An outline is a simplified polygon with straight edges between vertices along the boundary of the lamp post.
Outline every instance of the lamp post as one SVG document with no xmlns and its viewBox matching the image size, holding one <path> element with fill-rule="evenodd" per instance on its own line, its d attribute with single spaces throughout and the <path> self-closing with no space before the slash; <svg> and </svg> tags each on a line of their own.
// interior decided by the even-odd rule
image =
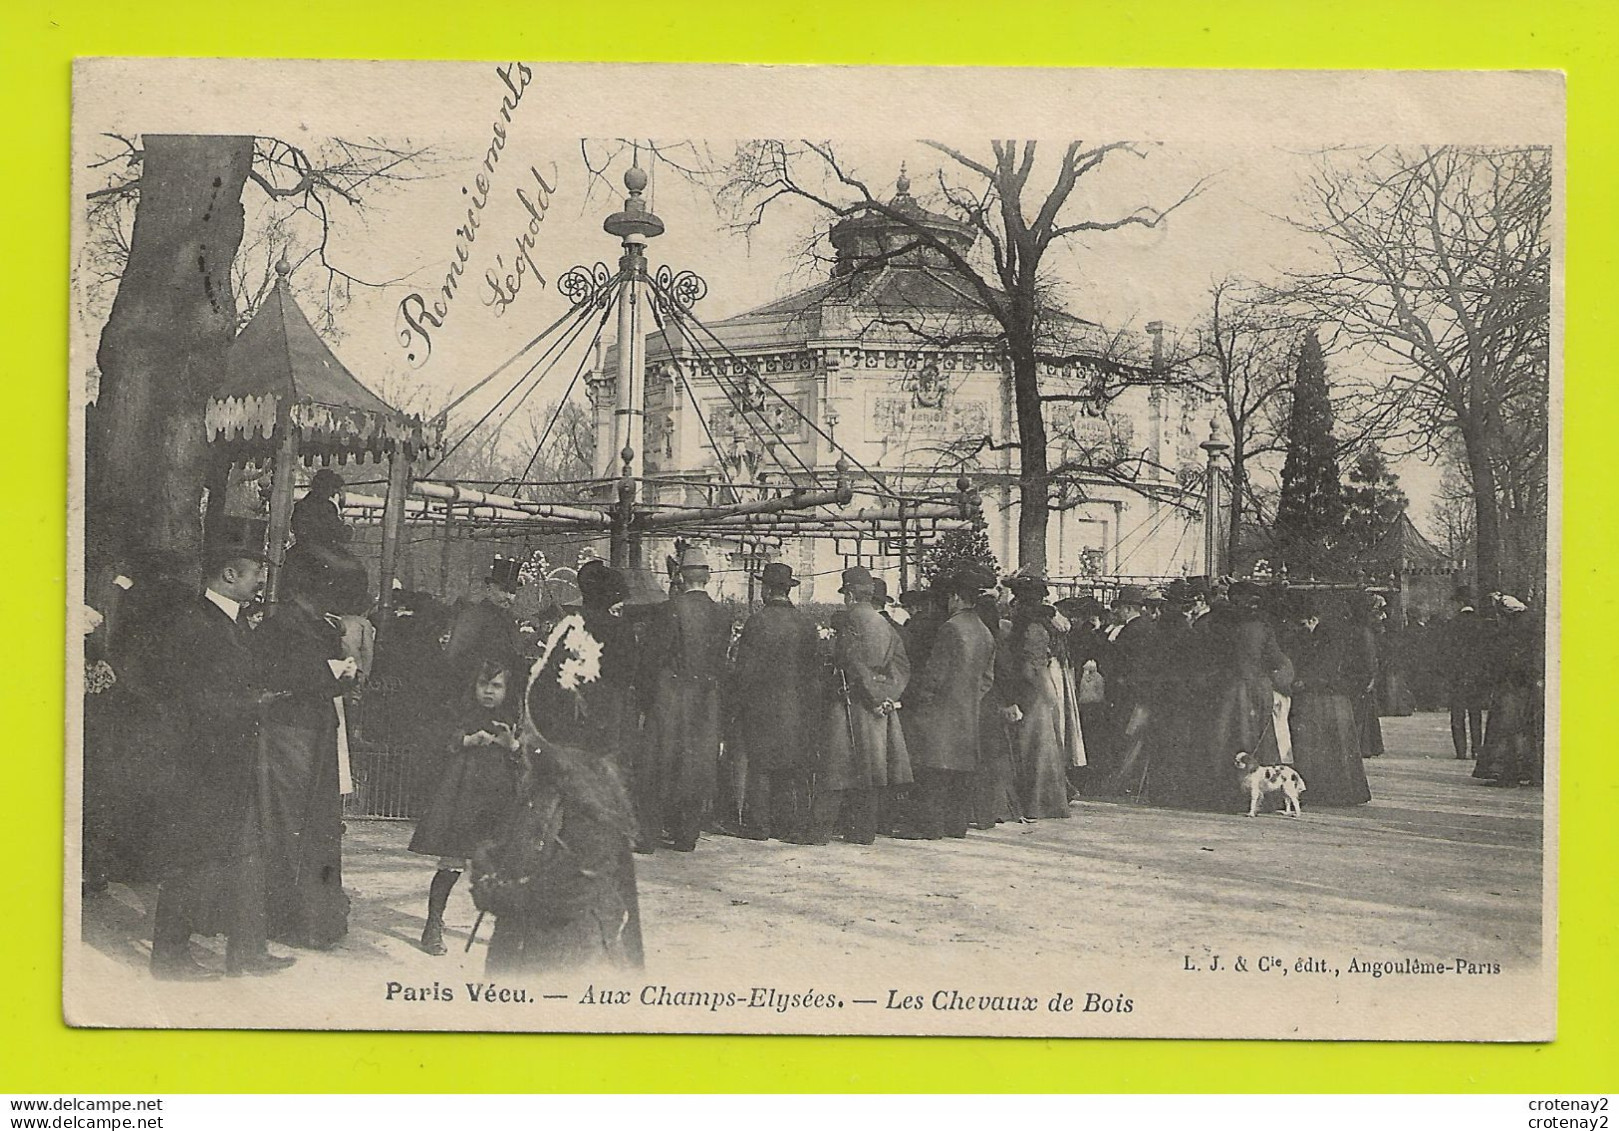
<svg viewBox="0 0 1619 1131">
<path fill-rule="evenodd" d="M 1204 549 L 1205 573 L 1211 584 L 1221 573 L 1221 540 L 1220 521 L 1222 460 L 1230 445 L 1220 437 L 1218 420 L 1211 419 L 1209 438 L 1199 445 L 1206 455 L 1206 479 L 1204 505 L 1205 542 Z"/>
</svg>

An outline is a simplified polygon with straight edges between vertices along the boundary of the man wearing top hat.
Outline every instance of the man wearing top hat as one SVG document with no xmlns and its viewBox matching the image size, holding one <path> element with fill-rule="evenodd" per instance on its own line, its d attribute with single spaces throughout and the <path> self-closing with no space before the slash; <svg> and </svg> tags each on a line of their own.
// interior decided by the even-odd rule
<svg viewBox="0 0 1619 1131">
<path fill-rule="evenodd" d="M 192 934 L 227 934 L 226 971 L 231 974 L 265 974 L 291 966 L 293 959 L 269 955 L 266 945 L 265 888 L 261 819 L 257 790 L 259 710 L 275 697 L 263 691 L 241 608 L 257 597 L 263 581 L 265 534 L 263 522 L 217 519 L 204 552 L 205 589 L 176 610 L 159 650 L 164 658 L 161 687 L 175 709 L 177 723 L 167 755 L 155 837 L 161 877 L 155 914 L 151 970 L 159 979 L 193 981 L 217 977 L 218 972 L 197 964 L 188 945 Z"/>
<path fill-rule="evenodd" d="M 711 576 L 708 560 L 700 549 L 683 549 L 676 571 L 677 594 L 654 608 L 643 639 L 640 680 L 647 721 L 645 744 L 637 785 L 642 851 L 653 851 L 660 829 L 676 851 L 694 851 L 700 832 L 705 808 L 716 792 L 721 738 L 721 686 L 726 674 L 731 626 L 730 616 L 707 594 Z"/>
<path fill-rule="evenodd" d="M 773 838 L 801 844 L 811 839 L 811 790 L 816 752 L 815 731 L 820 686 L 817 629 L 811 617 L 792 603 L 792 590 L 800 584 L 787 563 L 769 563 L 762 572 L 763 605 L 747 619 L 738 641 L 735 667 L 731 682 L 733 735 L 746 766 L 742 822 L 743 835 L 753 839 Z"/>
<path fill-rule="evenodd" d="M 843 570 L 841 590 L 846 606 L 833 618 L 836 687 L 824 726 L 825 751 L 815 799 L 818 839 L 839 822 L 846 840 L 869 845 L 875 840 L 883 791 L 890 786 L 911 784 L 913 777 L 898 714 L 909 678 L 909 665 L 898 633 L 871 604 L 875 581 L 867 568 L 858 566 Z"/>
<path fill-rule="evenodd" d="M 975 610 L 981 591 L 971 573 L 960 573 L 939 579 L 934 587 L 946 600 L 947 619 L 934 635 L 926 662 L 908 692 L 907 734 L 912 766 L 919 786 L 918 831 L 924 839 L 965 837 L 973 813 L 975 773 L 980 769 L 979 731 L 982 702 L 994 683 L 996 651 L 995 641 Z"/>
<path fill-rule="evenodd" d="M 471 669 L 483 658 L 523 655 L 524 648 L 512 608 L 519 588 L 521 563 L 516 559 L 496 554 L 482 583 L 483 591 L 478 600 L 460 604 L 443 653 L 450 678 L 447 686 L 459 688 L 472 677 Z"/>
</svg>

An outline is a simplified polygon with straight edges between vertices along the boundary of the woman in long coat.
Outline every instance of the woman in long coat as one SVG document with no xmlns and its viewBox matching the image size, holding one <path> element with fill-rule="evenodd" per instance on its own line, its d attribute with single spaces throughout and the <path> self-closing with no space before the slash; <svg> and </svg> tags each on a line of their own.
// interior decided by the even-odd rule
<svg viewBox="0 0 1619 1131">
<path fill-rule="evenodd" d="M 1319 615 L 1309 608 L 1301 607 L 1294 610 L 1300 628 L 1289 637 L 1294 678 L 1290 719 L 1294 768 L 1306 784 L 1305 804 L 1345 806 L 1367 803 L 1371 796 L 1362 762 L 1359 731 L 1351 693 L 1359 688 L 1358 675 L 1346 674 L 1355 659 L 1346 651 L 1359 645 L 1323 627 Z"/>
<path fill-rule="evenodd" d="M 1100 769 L 1105 772 L 1109 759 L 1106 747 L 1110 729 L 1105 700 L 1105 677 L 1102 670 L 1106 665 L 1107 636 L 1102 626 L 1107 610 L 1093 596 L 1058 601 L 1058 608 L 1070 622 L 1071 626 L 1064 642 L 1070 670 L 1073 674 L 1085 762 L 1078 767 L 1070 766 L 1070 782 L 1082 792 L 1088 792 L 1088 782 Z"/>
<path fill-rule="evenodd" d="M 1350 688 L 1359 736 L 1359 747 L 1363 757 L 1380 757 L 1385 752 L 1380 722 L 1378 687 L 1383 635 L 1382 620 L 1386 603 L 1380 595 L 1367 595 L 1365 607 L 1356 611 L 1346 628 L 1350 652 L 1346 659 L 1345 678 L 1353 684 Z"/>
<path fill-rule="evenodd" d="M 1494 624 L 1486 669 L 1490 678 L 1492 697 L 1485 737 L 1473 776 L 1499 786 L 1541 783 L 1543 776 L 1544 627 L 1517 598 L 1505 595 L 1498 598 L 1500 614 Z"/>
<path fill-rule="evenodd" d="M 1069 814 L 1067 780 L 1068 755 L 1063 741 L 1062 704 L 1050 675 L 1057 642 L 1050 620 L 1042 612 L 1047 585 L 1042 579 L 1014 578 L 1012 613 L 996 658 L 995 680 L 1002 705 L 1002 716 L 1009 724 L 1009 737 L 1022 812 L 1026 818 L 1067 818 Z"/>
<path fill-rule="evenodd" d="M 981 700 L 979 718 L 980 765 L 975 777 L 973 807 L 973 826 L 981 830 L 993 829 L 997 823 L 1021 819 L 1022 814 L 1013 767 L 1009 727 L 1001 714 L 1005 704 L 997 687 L 993 685 Z M 975 611 L 996 643 L 997 663 L 1001 647 L 1000 642 L 1005 630 L 996 596 L 984 593 L 976 602 Z"/>
<path fill-rule="evenodd" d="M 340 623 L 323 608 L 330 594 L 322 562 L 301 556 L 288 558 L 282 601 L 251 637 L 266 691 L 280 694 L 266 710 L 260 732 L 262 748 L 260 795 L 266 842 L 266 906 L 270 938 L 299 946 L 326 950 L 346 935 L 349 901 L 342 887 L 341 839 L 343 831 L 339 777 L 336 699 L 352 685 L 353 664 L 344 665 Z"/>
<path fill-rule="evenodd" d="M 1190 767 L 1186 784 L 1188 804 L 1217 811 L 1235 810 L 1241 801 L 1233 768 L 1234 757 L 1241 752 L 1253 754 L 1264 764 L 1276 764 L 1280 759 L 1274 728 L 1275 692 L 1279 677 L 1290 668 L 1269 621 L 1259 609 L 1261 590 L 1250 582 L 1236 582 L 1231 588 L 1229 605 L 1212 613 L 1207 656 L 1211 675 L 1212 708 L 1202 756 Z"/>
</svg>

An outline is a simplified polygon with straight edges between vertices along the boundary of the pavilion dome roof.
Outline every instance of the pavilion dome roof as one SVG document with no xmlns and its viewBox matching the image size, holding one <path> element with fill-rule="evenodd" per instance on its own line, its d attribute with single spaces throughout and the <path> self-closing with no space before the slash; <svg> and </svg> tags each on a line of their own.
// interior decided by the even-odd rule
<svg viewBox="0 0 1619 1131">
<path fill-rule="evenodd" d="M 876 262 L 890 262 L 908 265 L 943 267 L 948 261 L 944 253 L 924 239 L 923 233 L 960 255 L 966 255 L 974 244 L 975 232 L 968 223 L 924 209 L 910 193 L 910 181 L 902 164 L 895 191 L 885 208 L 871 208 L 842 219 L 830 228 L 829 237 L 836 253 L 833 269 L 834 278 L 854 273 Z"/>
</svg>

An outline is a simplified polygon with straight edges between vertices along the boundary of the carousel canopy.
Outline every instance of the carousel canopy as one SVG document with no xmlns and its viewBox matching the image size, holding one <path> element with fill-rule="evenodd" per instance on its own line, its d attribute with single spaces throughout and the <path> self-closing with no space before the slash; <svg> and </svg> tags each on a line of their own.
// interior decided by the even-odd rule
<svg viewBox="0 0 1619 1131">
<path fill-rule="evenodd" d="M 429 453 L 441 443 L 443 424 L 393 409 L 355 377 L 321 339 L 290 293 L 287 266 L 283 261 L 271 293 L 229 348 L 225 380 L 207 405 L 205 424 L 211 442 L 238 445 L 268 454 L 281 439 L 276 429 L 284 418 L 297 430 L 301 458 L 327 462 L 381 458 L 402 444 L 410 456 Z"/>
</svg>

